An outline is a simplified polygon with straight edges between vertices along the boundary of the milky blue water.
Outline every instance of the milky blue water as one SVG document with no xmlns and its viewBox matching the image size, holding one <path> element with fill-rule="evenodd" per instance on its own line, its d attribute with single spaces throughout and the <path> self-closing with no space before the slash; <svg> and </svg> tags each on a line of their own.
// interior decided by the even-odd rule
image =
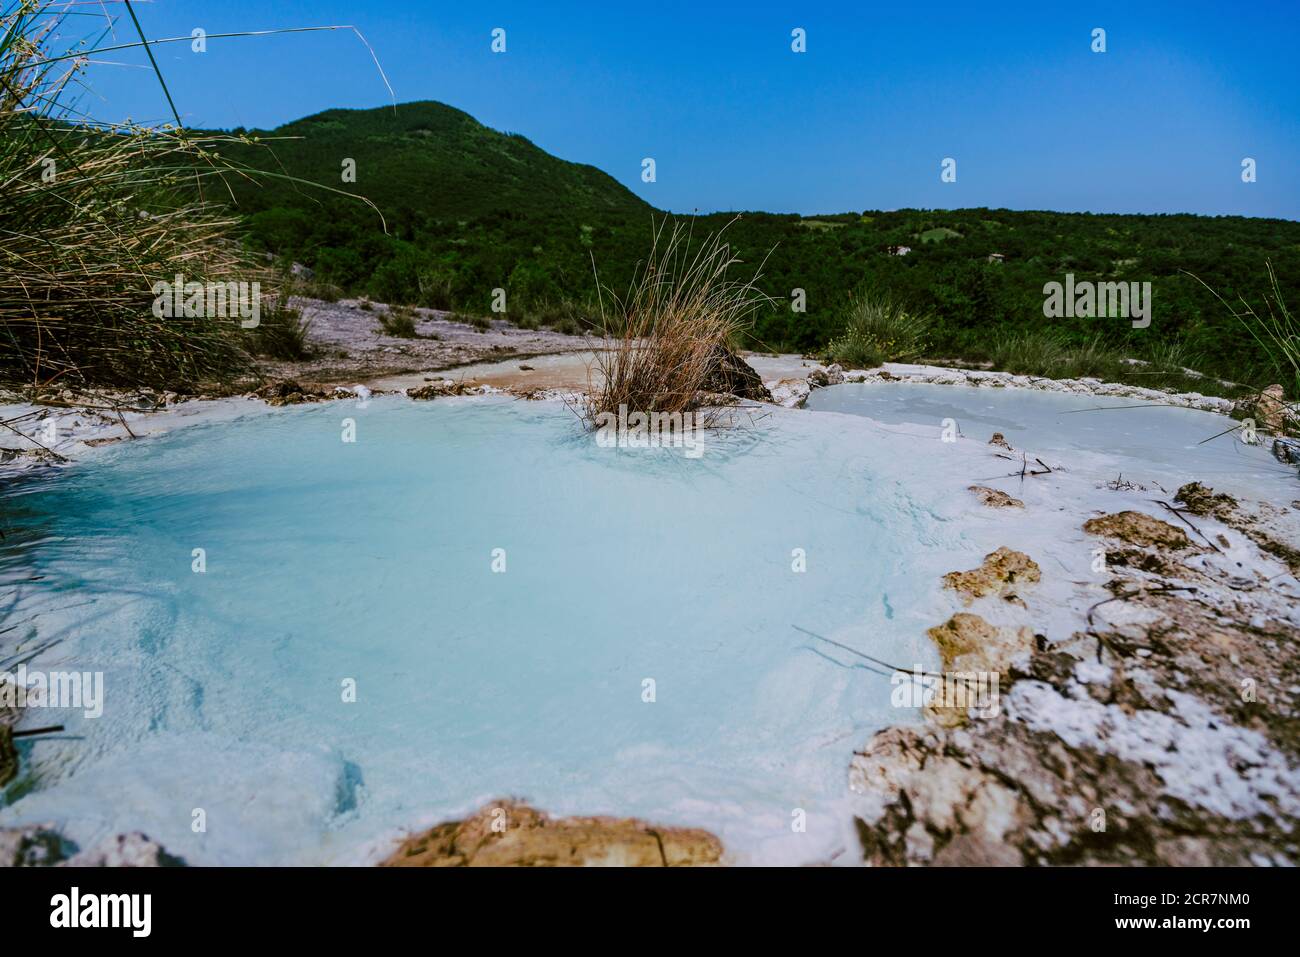
<svg viewBox="0 0 1300 957">
<path fill-rule="evenodd" d="M 1300 486 L 1295 467 L 1281 465 L 1263 445 L 1246 445 L 1237 433 L 1219 435 L 1239 423 L 1219 414 L 1151 404 L 1136 399 L 1041 392 L 1023 389 L 956 386 L 931 384 L 860 383 L 815 390 L 806 403 L 808 409 L 868 416 L 878 422 L 939 427 L 943 420 L 953 418 L 963 435 L 985 441 L 997 430 L 1018 450 L 1055 455 L 1052 463 L 1094 471 L 1098 478 L 1114 479 L 1121 470 L 1130 481 L 1158 482 L 1172 492 L 1183 483 L 1197 480 L 1224 491 L 1286 504 L 1300 495 Z"/>
<path fill-rule="evenodd" d="M 0 571 L 8 602 L 0 658 L 55 640 L 30 666 L 105 672 L 104 716 L 58 713 L 68 733 L 23 744 L 24 776 L 8 789 L 0 824 L 53 820 L 83 846 L 122 830 L 142 830 L 193 863 L 352 862 L 402 829 L 429 824 L 499 796 L 517 796 L 555 813 L 618 813 L 714 829 L 742 861 L 822 859 L 851 844 L 851 815 L 843 812 L 847 759 L 875 728 L 908 718 L 889 707 L 889 681 L 796 629 L 832 636 L 904 666 L 935 664 L 923 630 L 946 614 L 934 582 L 987 547 L 957 531 L 967 498 L 919 482 L 902 440 L 857 417 L 779 412 L 710 437 L 704 456 L 693 461 L 677 450 L 600 449 L 563 405 L 482 398 L 418 403 L 396 397 L 262 412 L 98 450 L 93 460 L 7 487 Z M 356 442 L 342 442 L 343 418 L 356 419 Z M 807 834 L 791 829 L 798 808 L 807 813 Z M 206 572 L 193 571 L 194 549 L 205 550 Z M 805 550 L 807 571 L 792 570 L 796 548 Z M 494 549 L 504 549 L 505 571 L 493 571 Z M 25 726 L 48 723 L 52 715 L 26 715 Z"/>
</svg>

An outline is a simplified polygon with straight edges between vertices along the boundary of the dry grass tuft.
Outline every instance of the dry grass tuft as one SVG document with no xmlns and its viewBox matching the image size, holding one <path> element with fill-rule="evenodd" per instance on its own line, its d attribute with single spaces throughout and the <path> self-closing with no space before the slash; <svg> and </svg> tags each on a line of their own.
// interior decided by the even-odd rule
<svg viewBox="0 0 1300 957">
<path fill-rule="evenodd" d="M 38 386 L 63 381 L 160 385 L 229 378 L 248 368 L 238 322 L 219 324 L 210 319 L 157 319 L 151 314 L 153 284 L 183 274 L 188 282 L 264 280 L 229 237 L 234 223 L 201 201 L 180 202 L 181 192 L 193 193 L 193 177 L 212 174 L 204 158 L 215 144 L 194 139 L 174 127 L 104 126 L 84 119 L 59 104 L 65 88 L 85 70 L 83 61 L 62 59 L 50 46 L 70 24 L 65 18 L 68 4 L 19 2 L 0 15 L 0 338 L 3 373 Z"/>
<path fill-rule="evenodd" d="M 719 349 L 728 349 L 747 327 L 754 310 L 772 301 L 757 289 L 758 273 L 747 280 L 727 278 L 731 267 L 739 263 L 720 233 L 711 235 L 691 251 L 691 231 L 678 223 L 666 234 L 666 221 L 655 230 L 652 248 L 625 297 L 601 298 L 600 309 L 604 343 L 597 351 L 585 407 L 585 419 L 591 426 L 601 413 L 618 413 L 620 406 L 639 412 L 684 413 L 701 407 L 701 393 L 717 365 Z"/>
<path fill-rule="evenodd" d="M 279 277 L 240 248 L 237 219 L 211 200 L 231 196 L 226 182 L 233 177 L 277 176 L 230 163 L 219 155 L 224 144 L 254 140 L 228 135 L 198 136 L 178 125 L 99 124 L 75 107 L 86 67 L 98 50 L 149 49 L 156 41 L 101 43 L 122 10 L 139 31 L 131 7 L 106 0 L 87 12 L 77 0 L 10 0 L 0 5 L 0 376 L 42 388 L 53 383 L 177 387 L 200 383 L 228 383 L 250 371 L 248 340 L 265 341 L 272 329 L 248 338 L 237 318 L 153 316 L 154 285 L 183 276 L 186 283 L 258 282 L 273 300 Z M 294 351 L 299 326 L 284 322 L 275 349 Z M 171 98 L 149 51 L 163 94 Z"/>
</svg>

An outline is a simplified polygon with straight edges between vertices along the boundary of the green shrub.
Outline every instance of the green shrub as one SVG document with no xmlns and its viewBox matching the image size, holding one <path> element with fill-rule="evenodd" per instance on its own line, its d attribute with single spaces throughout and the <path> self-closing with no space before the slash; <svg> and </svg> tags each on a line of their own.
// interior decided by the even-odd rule
<svg viewBox="0 0 1300 957">
<path fill-rule="evenodd" d="M 1073 343 L 1054 330 L 1002 334 L 995 338 L 988 354 L 995 369 L 1015 374 L 1058 379 L 1096 378 L 1108 381 L 1122 381 L 1131 369 L 1138 368 L 1124 362 L 1124 355 L 1097 336 Z"/>
<path fill-rule="evenodd" d="M 306 298 L 315 299 L 329 303 L 336 303 L 343 297 L 343 291 L 339 286 L 329 283 L 310 280 L 306 281 L 300 281 L 294 284 L 294 294 Z"/>
<path fill-rule="evenodd" d="M 1185 369 L 1195 369 L 1199 357 L 1179 341 L 1151 345 L 1139 362 L 1119 347 L 1107 344 L 1100 335 L 1073 343 L 1055 330 L 1033 331 L 999 335 L 985 352 L 995 369 L 1019 375 L 1057 379 L 1074 379 L 1086 377 L 1156 389 L 1237 397 L 1241 390 L 1212 378 L 1190 375 Z"/>
<path fill-rule="evenodd" d="M 1286 301 L 1282 285 L 1271 261 L 1266 263 L 1268 281 L 1263 297 L 1263 306 L 1258 308 L 1243 296 L 1239 297 L 1240 306 L 1231 305 L 1216 292 L 1215 297 L 1249 333 L 1258 345 L 1265 358 L 1260 368 L 1263 374 L 1280 382 L 1291 398 L 1300 397 L 1300 320 Z"/>
<path fill-rule="evenodd" d="M 847 368 L 870 368 L 888 361 L 910 361 L 920 357 L 926 346 L 926 334 L 931 324 L 928 317 L 915 314 L 890 299 L 859 292 L 853 296 L 840 334 L 831 340 L 826 349 L 828 359 Z"/>
<path fill-rule="evenodd" d="M 577 335 L 595 327 L 596 323 L 593 317 L 599 314 L 600 310 L 597 304 L 583 303 L 570 298 L 548 300 L 530 311 L 538 325 L 564 334 Z M 607 317 L 607 321 L 617 321 L 617 317 Z"/>
<path fill-rule="evenodd" d="M 1204 356 L 1189 349 L 1181 340 L 1168 340 L 1151 344 L 1143 357 L 1155 371 L 1163 373 L 1175 373 L 1182 375 L 1185 369 L 1197 370 L 1204 363 Z"/>
<path fill-rule="evenodd" d="M 390 306 L 387 311 L 378 315 L 382 331 L 387 335 L 400 338 L 417 338 L 416 321 L 416 315 L 413 309 L 407 306 Z"/>
<path fill-rule="evenodd" d="M 311 353 L 308 341 L 309 323 L 302 318 L 300 310 L 290 306 L 286 295 L 282 294 L 274 300 L 262 302 L 259 325 L 244 331 L 248 350 L 255 355 L 290 361 L 302 360 L 310 357 Z"/>
<path fill-rule="evenodd" d="M 1063 351 L 1052 377 L 1075 379 L 1089 377 L 1109 381 L 1120 381 L 1133 369 L 1132 365 L 1124 362 L 1121 353 L 1103 343 L 1100 337 L 1095 337 L 1078 344 L 1069 345 Z"/>
<path fill-rule="evenodd" d="M 1047 332 L 1015 332 L 1000 334 L 993 339 L 988 351 L 988 357 L 995 369 L 1018 375 L 1029 375 L 1051 377 L 1061 367 L 1066 347 L 1058 336 Z"/>
<path fill-rule="evenodd" d="M 488 317 L 478 314 L 469 314 L 457 312 L 453 312 L 447 317 L 449 321 L 466 324 L 470 325 L 481 332 L 485 332 L 491 329 L 491 321 Z"/>
</svg>

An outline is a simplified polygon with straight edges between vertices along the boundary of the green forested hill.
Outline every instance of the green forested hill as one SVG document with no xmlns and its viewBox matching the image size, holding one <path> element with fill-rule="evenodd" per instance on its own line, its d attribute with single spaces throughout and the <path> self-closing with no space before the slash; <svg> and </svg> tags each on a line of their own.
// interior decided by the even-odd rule
<svg viewBox="0 0 1300 957">
<path fill-rule="evenodd" d="M 575 214 L 596 215 L 647 212 L 650 207 L 611 177 L 594 167 L 565 161 L 546 153 L 521 135 L 501 133 L 483 126 L 468 114 L 441 103 L 426 101 L 403 104 L 395 109 L 331 110 L 286 124 L 272 131 L 250 131 L 263 138 L 285 170 L 296 176 L 366 196 L 398 219 L 404 211 L 415 217 L 470 218 L 504 210 L 529 215 L 548 215 L 561 205 Z M 291 204 L 294 187 L 282 183 L 269 189 L 246 192 L 241 198 L 253 211 Z M 355 161 L 355 182 L 343 181 L 343 161 Z M 248 149 L 240 156 L 265 168 L 267 159 Z"/>
<path fill-rule="evenodd" d="M 816 216 L 746 213 L 728 227 L 728 236 L 750 270 L 766 259 L 761 287 L 781 304 L 756 316 L 755 339 L 769 347 L 805 350 L 819 347 L 838 331 L 849 292 L 866 288 L 936 317 L 932 351 L 975 354 L 999 333 L 1052 331 L 1076 342 L 1097 337 L 1137 355 L 1171 342 L 1203 357 L 1205 370 L 1235 376 L 1270 375 L 1255 341 L 1195 277 L 1233 301 L 1238 294 L 1260 304 L 1271 261 L 1294 310 L 1300 285 L 1300 223 L 1286 220 L 1170 215 L 1076 214 L 995 209 L 903 210 Z M 621 290 L 648 249 L 654 222 L 664 217 L 605 173 L 552 157 L 520 136 L 491 131 L 464 113 L 442 104 L 423 102 L 371 110 L 331 110 L 270 131 L 251 131 L 269 140 L 273 158 L 259 147 L 240 147 L 239 160 L 371 198 L 385 214 L 387 234 L 375 212 L 357 201 L 281 181 L 236 186 L 252 244 L 316 268 L 318 280 L 385 300 L 486 313 L 493 288 L 507 288 L 511 318 L 533 320 L 587 315 L 594 290 L 593 260 L 605 285 Z M 1135 330 L 1122 320 L 1044 318 L 1043 285 L 1069 274 L 1096 281 L 1152 282 L 1154 314 L 1150 329 Z M 694 222 L 696 236 L 724 227 L 735 214 L 712 214 Z M 806 290 L 807 312 L 793 312 L 788 306 L 793 289 Z M 344 184 L 339 173 L 346 158 L 356 160 L 357 182 Z M 889 254 L 897 246 L 912 247 L 907 256 Z"/>
</svg>

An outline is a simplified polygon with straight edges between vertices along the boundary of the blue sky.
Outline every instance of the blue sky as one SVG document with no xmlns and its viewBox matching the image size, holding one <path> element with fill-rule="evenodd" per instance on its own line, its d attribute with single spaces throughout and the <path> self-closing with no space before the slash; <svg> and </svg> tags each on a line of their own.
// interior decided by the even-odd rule
<svg viewBox="0 0 1300 957">
<path fill-rule="evenodd" d="M 813 214 L 874 208 L 979 206 L 1109 212 L 1185 212 L 1300 218 L 1300 3 L 1291 2 L 965 3 L 677 3 L 444 3 L 311 0 L 159 0 L 135 5 L 142 24 L 152 37 L 327 24 L 355 24 L 372 44 L 400 101 L 435 99 L 465 110 L 490 127 L 521 133 L 554 155 L 598 166 L 659 207 L 677 211 L 755 209 Z M 372 107 L 389 101 L 368 50 L 350 32 L 209 41 L 206 54 L 177 43 L 155 51 L 183 118 L 194 126 L 270 126 L 333 107 Z M 101 119 L 167 119 L 167 105 L 138 52 L 107 54 L 88 74 L 94 92 L 81 106 Z M 656 158 L 657 183 L 640 181 L 642 158 Z M 957 182 L 939 181 L 943 158 L 957 159 Z M 1241 182 L 1242 158 L 1257 160 L 1257 183 Z M 491 30 L 506 29 L 507 53 L 491 53 Z M 791 52 L 791 29 L 807 31 L 807 53 Z M 1090 51 L 1093 28 L 1106 29 L 1107 52 Z M 132 38 L 125 19 L 116 26 L 119 39 Z"/>
</svg>

